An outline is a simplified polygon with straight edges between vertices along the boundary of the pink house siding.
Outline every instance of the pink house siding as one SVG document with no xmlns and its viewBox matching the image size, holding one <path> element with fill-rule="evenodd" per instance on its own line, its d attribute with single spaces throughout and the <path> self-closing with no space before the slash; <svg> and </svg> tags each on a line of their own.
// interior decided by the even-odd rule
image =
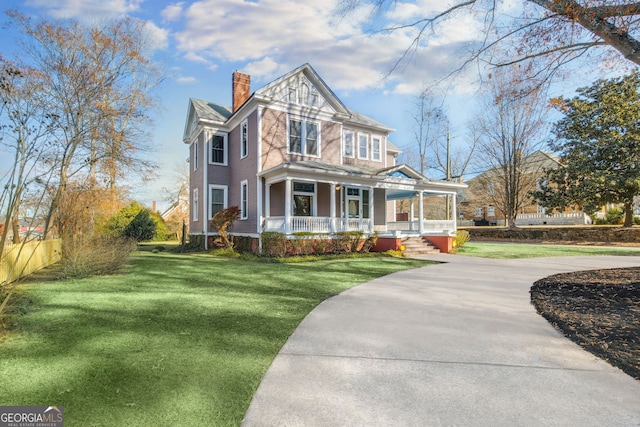
<svg viewBox="0 0 640 427">
<path fill-rule="evenodd" d="M 256 233 L 258 228 L 258 220 L 257 197 L 258 192 L 256 176 L 257 172 L 257 167 L 258 147 L 257 143 L 258 135 L 258 120 L 257 109 L 250 113 L 246 119 L 248 126 L 248 138 L 247 157 L 241 158 L 240 140 L 241 134 L 241 127 L 245 119 L 241 120 L 239 125 L 234 128 L 229 134 L 229 150 L 230 166 L 228 174 L 229 178 L 229 198 L 228 202 L 229 206 L 241 206 L 241 183 L 246 180 L 248 187 L 248 206 L 247 219 L 242 219 L 235 222 L 233 230 L 237 233 Z"/>
<path fill-rule="evenodd" d="M 207 160 L 205 154 L 204 145 L 204 134 L 201 132 L 196 139 L 197 143 L 190 146 L 190 162 L 189 166 L 190 172 L 190 186 L 191 190 L 189 195 L 191 208 L 194 209 L 193 204 L 194 190 L 197 190 L 198 196 L 197 221 L 194 221 L 194 211 L 191 209 L 190 221 L 190 230 L 193 232 L 203 232 L 204 219 L 203 200 L 205 189 L 203 189 L 205 164 Z M 196 147 L 198 152 L 197 157 L 197 166 L 195 153 Z"/>
</svg>

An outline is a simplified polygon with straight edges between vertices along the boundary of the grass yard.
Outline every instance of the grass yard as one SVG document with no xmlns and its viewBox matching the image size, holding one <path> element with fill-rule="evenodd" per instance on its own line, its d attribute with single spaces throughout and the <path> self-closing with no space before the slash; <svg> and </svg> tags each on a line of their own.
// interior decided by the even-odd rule
<svg viewBox="0 0 640 427">
<path fill-rule="evenodd" d="M 569 256 L 610 255 L 627 256 L 640 256 L 640 248 L 620 247 L 586 246 L 552 245 L 530 244 L 493 243 L 479 242 L 468 242 L 464 247 L 458 250 L 459 255 L 501 259 L 524 258 L 546 257 Z"/>
<path fill-rule="evenodd" d="M 21 314 L 14 317 L 15 327 L 0 343 L 0 405 L 64 405 L 66 426 L 235 426 L 239 425 L 262 376 L 285 341 L 308 312 L 325 299 L 355 285 L 399 270 L 427 265 L 419 261 L 394 258 L 358 258 L 289 264 L 271 263 L 222 258 L 201 254 L 195 255 L 137 252 L 127 274 L 72 281 L 54 281 L 21 285 L 18 300 Z"/>
</svg>

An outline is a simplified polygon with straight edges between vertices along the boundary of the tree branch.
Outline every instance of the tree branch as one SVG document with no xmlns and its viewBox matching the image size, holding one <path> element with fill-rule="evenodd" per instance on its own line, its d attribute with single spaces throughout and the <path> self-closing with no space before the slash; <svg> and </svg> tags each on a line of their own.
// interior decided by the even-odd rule
<svg viewBox="0 0 640 427">
<path fill-rule="evenodd" d="M 586 8 L 577 3 L 575 0 L 527 0 L 554 13 L 564 16 L 569 19 L 577 22 L 584 28 L 603 40 L 607 44 L 617 50 L 627 59 L 639 65 L 640 65 L 640 42 L 625 30 L 606 20 L 605 19 L 614 15 L 606 15 L 613 12 L 614 8 L 622 8 L 626 6 L 631 7 L 630 11 L 640 8 L 640 4 L 636 3 L 631 5 L 609 6 L 604 7 L 605 14 L 597 14 L 598 8 Z"/>
</svg>

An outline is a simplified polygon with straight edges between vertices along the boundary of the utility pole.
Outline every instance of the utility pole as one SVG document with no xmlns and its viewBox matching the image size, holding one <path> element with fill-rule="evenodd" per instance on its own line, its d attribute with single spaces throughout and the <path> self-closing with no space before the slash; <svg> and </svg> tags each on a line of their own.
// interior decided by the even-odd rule
<svg viewBox="0 0 640 427">
<path fill-rule="evenodd" d="M 448 127 L 447 132 L 447 139 L 446 162 L 446 181 L 451 181 L 451 170 L 450 147 L 450 133 Z M 451 213 L 451 198 L 448 194 L 446 197 L 446 220 L 450 219 Z"/>
</svg>

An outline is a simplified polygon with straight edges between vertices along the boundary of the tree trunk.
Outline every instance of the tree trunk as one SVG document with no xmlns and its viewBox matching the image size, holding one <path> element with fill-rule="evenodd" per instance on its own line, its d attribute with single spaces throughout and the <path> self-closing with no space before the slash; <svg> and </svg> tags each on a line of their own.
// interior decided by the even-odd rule
<svg viewBox="0 0 640 427">
<path fill-rule="evenodd" d="M 634 221 L 633 206 L 631 203 L 625 203 L 624 205 L 625 217 L 623 227 L 628 228 L 633 226 L 634 225 Z"/>
</svg>

